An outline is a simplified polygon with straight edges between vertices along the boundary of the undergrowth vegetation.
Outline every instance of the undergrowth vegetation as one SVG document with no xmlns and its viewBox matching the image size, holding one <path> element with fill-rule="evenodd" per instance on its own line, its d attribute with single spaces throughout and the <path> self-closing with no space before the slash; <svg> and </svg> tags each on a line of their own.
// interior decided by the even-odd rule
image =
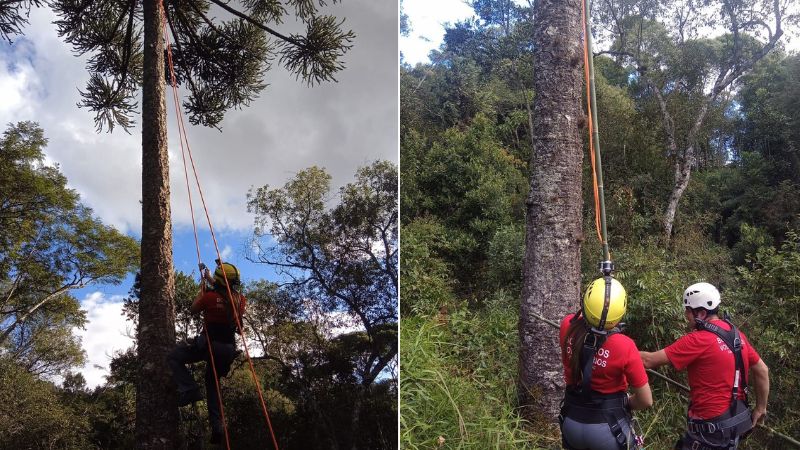
<svg viewBox="0 0 800 450">
<path fill-rule="evenodd" d="M 417 450 L 430 449 L 465 449 L 550 448 L 560 441 L 557 430 L 544 427 L 535 431 L 516 414 L 517 336 L 517 312 L 514 298 L 500 291 L 478 311 L 473 311 L 462 305 L 453 311 L 404 319 L 401 330 L 401 346 L 402 360 L 400 406 L 401 412 L 401 448 Z"/>
</svg>

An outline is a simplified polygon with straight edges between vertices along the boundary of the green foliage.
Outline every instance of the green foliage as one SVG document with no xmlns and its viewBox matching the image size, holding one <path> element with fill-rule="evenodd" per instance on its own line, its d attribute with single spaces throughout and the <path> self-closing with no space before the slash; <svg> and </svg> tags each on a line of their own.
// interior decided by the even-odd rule
<svg viewBox="0 0 800 450">
<path fill-rule="evenodd" d="M 138 266 L 139 249 L 135 240 L 100 222 L 87 207 L 81 204 L 79 196 L 66 186 L 67 180 L 55 166 L 45 164 L 44 149 L 47 143 L 43 130 L 34 122 L 22 122 L 8 127 L 0 140 L 0 161 L 3 168 L 0 174 L 0 299 L 0 347 L 10 352 L 19 364 L 36 374 L 59 374 L 83 362 L 83 354 L 78 341 L 71 334 L 72 327 L 83 327 L 86 314 L 79 309 L 79 302 L 69 295 L 69 291 L 95 283 L 118 284 Z"/>
<path fill-rule="evenodd" d="M 528 425 L 517 414 L 513 406 L 516 402 L 517 316 L 510 299 L 499 292 L 494 299 L 487 301 L 485 309 L 475 312 L 460 307 L 451 313 L 429 318 L 419 317 L 405 317 L 401 326 L 401 350 L 403 357 L 403 383 L 400 395 L 401 423 L 400 437 L 402 448 L 417 449 L 443 448 L 447 449 L 526 448 L 549 448 L 559 442 L 552 434 L 543 437 L 526 431 Z"/>
<path fill-rule="evenodd" d="M 248 105 L 266 86 L 262 79 L 275 58 L 296 77 L 311 85 L 326 81 L 335 81 L 334 75 L 344 68 L 342 58 L 354 39 L 354 32 L 341 29 L 342 22 L 332 16 L 319 14 L 316 2 L 293 2 L 291 11 L 276 0 L 242 2 L 235 8 L 222 1 L 191 0 L 187 2 L 165 2 L 167 23 L 170 31 L 175 77 L 190 93 L 184 105 L 193 124 L 218 126 L 227 110 Z M 107 3 L 63 1 L 50 2 L 59 19 L 55 22 L 60 36 L 80 54 L 88 53 L 87 69 L 90 77 L 80 105 L 96 112 L 95 123 L 99 131 L 106 128 L 111 132 L 116 124 L 127 130 L 133 125 L 131 117 L 137 110 L 135 97 L 143 82 L 143 24 L 142 3 L 119 1 Z M 305 34 L 284 35 L 272 28 L 288 18 L 299 20 L 306 27 Z M 220 20 L 211 15 L 212 4 L 231 14 L 227 20 Z M 2 25 L 4 9 L 0 9 L 0 32 L 4 32 Z M 19 32 L 19 20 L 11 30 Z M 278 39 L 273 43 L 269 41 L 269 35 Z"/>
<path fill-rule="evenodd" d="M 415 314 L 429 316 L 438 311 L 442 307 L 450 306 L 454 300 L 452 289 L 451 274 L 447 263 L 438 255 L 447 250 L 448 243 L 444 228 L 439 222 L 433 219 L 422 218 L 402 227 L 402 261 L 400 269 L 400 276 L 402 280 L 400 287 L 400 296 L 402 300 L 400 306 L 402 315 Z"/>
<path fill-rule="evenodd" d="M 492 289 L 506 289 L 515 295 L 521 290 L 522 276 L 522 267 L 525 248 L 525 228 L 519 223 L 500 226 L 497 230 L 489 243 L 487 254 L 488 258 L 487 265 L 487 281 Z"/>
<path fill-rule="evenodd" d="M 800 386 L 800 364 L 795 356 L 800 349 L 796 336 L 800 329 L 797 313 L 800 309 L 800 230 L 796 229 L 788 231 L 780 247 L 763 245 L 746 259 L 747 265 L 739 267 L 741 282 L 736 290 L 729 294 L 737 315 L 737 321 L 770 369 L 770 396 L 769 409 L 776 419 L 769 422 L 775 429 L 791 436 L 797 436 L 800 431 L 800 415 L 795 406 L 798 398 L 793 394 Z"/>
<path fill-rule="evenodd" d="M 57 390 L 52 383 L 41 380 L 5 357 L 0 357 L 0 401 L 4 405 L 0 412 L 0 447 L 19 449 L 65 448 L 91 448 L 86 439 L 88 428 L 87 416 L 78 414 L 60 402 Z"/>
<path fill-rule="evenodd" d="M 524 172 L 526 164 L 508 152 L 496 137 L 496 124 L 484 115 L 478 115 L 468 129 L 451 128 L 428 147 L 412 134 L 410 141 L 401 143 L 401 157 L 408 156 L 416 161 L 409 167 L 404 166 L 402 177 L 401 207 L 406 218 L 433 216 L 445 227 L 450 253 L 444 256 L 453 264 L 453 272 L 459 283 L 458 290 L 463 292 L 475 288 L 483 279 L 481 273 L 487 258 L 488 244 L 498 227 L 520 221 L 523 213 L 523 203 L 529 185 Z"/>
</svg>

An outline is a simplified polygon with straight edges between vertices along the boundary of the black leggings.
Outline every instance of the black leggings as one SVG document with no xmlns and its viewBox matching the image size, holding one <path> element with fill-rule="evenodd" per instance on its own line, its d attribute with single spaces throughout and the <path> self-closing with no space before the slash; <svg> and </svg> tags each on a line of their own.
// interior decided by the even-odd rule
<svg viewBox="0 0 800 450">
<path fill-rule="evenodd" d="M 193 343 L 181 343 L 169 354 L 168 361 L 171 368 L 173 377 L 179 392 L 187 392 L 199 388 L 186 364 L 202 361 L 209 361 L 208 348 L 205 335 L 196 336 Z M 210 425 L 213 432 L 221 433 L 223 428 L 215 379 L 211 364 L 207 363 L 205 374 L 205 381 L 207 404 Z M 212 341 L 212 346 L 216 372 L 219 377 L 226 376 L 235 357 L 236 348 L 235 344 L 223 343 Z"/>
</svg>

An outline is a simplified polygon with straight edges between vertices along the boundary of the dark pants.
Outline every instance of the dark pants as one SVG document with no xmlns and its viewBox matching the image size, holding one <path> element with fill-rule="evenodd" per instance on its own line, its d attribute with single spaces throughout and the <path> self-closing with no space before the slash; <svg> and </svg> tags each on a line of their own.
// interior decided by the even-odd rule
<svg viewBox="0 0 800 450">
<path fill-rule="evenodd" d="M 620 446 L 607 423 L 603 423 L 585 424 L 566 417 L 562 426 L 562 433 L 564 448 L 569 449 L 615 450 L 619 450 Z M 623 433 L 626 437 L 629 444 L 627 448 L 631 449 L 638 448 L 632 443 L 636 442 L 631 429 L 630 423 L 624 421 L 620 423 Z"/>
<path fill-rule="evenodd" d="M 179 344 L 169 355 L 168 362 L 172 370 L 173 379 L 176 384 L 179 394 L 199 388 L 186 364 L 195 363 L 201 361 L 207 361 L 205 376 L 205 381 L 207 404 L 209 415 L 209 420 L 212 432 L 219 433 L 223 431 L 218 394 L 208 351 L 208 347 L 205 335 L 200 335 L 195 338 L 193 342 Z M 236 351 L 236 345 L 211 341 L 216 371 L 219 377 L 226 376 L 235 357 Z"/>
</svg>

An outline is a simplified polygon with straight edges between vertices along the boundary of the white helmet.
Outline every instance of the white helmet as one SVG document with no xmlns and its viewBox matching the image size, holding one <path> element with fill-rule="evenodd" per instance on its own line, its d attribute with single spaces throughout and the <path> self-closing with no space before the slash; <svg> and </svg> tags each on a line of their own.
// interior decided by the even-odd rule
<svg viewBox="0 0 800 450">
<path fill-rule="evenodd" d="M 694 309 L 699 308 L 703 308 L 707 310 L 713 310 L 717 308 L 721 302 L 721 297 L 719 292 L 716 287 L 709 283 L 701 282 L 689 286 L 684 292 L 683 298 L 684 306 Z"/>
</svg>

